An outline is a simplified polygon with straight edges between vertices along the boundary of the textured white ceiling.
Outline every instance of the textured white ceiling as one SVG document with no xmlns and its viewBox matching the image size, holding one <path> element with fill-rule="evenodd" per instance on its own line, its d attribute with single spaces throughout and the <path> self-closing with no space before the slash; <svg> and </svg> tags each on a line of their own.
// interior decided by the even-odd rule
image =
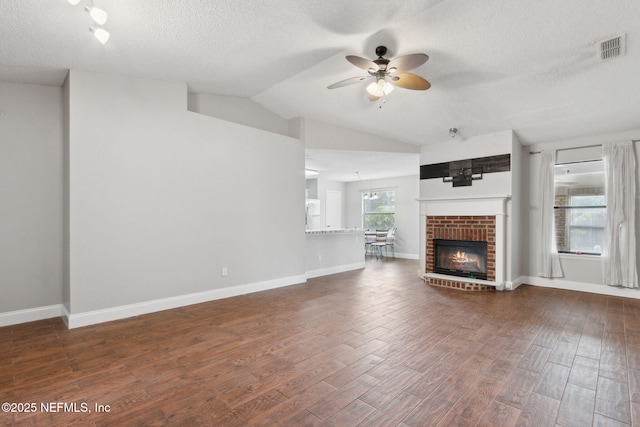
<svg viewBox="0 0 640 427">
<path fill-rule="evenodd" d="M 88 31 L 90 20 L 81 4 L 73 7 L 65 0 L 0 0 L 0 80 L 60 86 L 69 68 L 187 82 L 193 92 L 249 97 L 285 118 L 300 116 L 420 145 L 448 139 L 448 129 L 456 126 L 465 137 L 513 128 L 525 144 L 640 128 L 640 0 L 562 0 L 404 0 L 322 0 L 213 1 L 193 0 L 140 0 L 134 1 L 94 0 L 94 4 L 110 13 L 106 28 L 112 35 L 106 46 L 96 42 Z M 382 108 L 366 99 L 363 84 L 329 90 L 325 87 L 339 80 L 364 74 L 343 58 L 350 54 L 373 58 L 376 45 L 387 45 L 390 57 L 419 52 L 427 53 L 431 60 L 414 71 L 431 81 L 433 87 L 425 92 L 398 89 L 389 95 Z M 626 33 L 626 56 L 606 62 L 597 60 L 598 41 Z"/>
</svg>

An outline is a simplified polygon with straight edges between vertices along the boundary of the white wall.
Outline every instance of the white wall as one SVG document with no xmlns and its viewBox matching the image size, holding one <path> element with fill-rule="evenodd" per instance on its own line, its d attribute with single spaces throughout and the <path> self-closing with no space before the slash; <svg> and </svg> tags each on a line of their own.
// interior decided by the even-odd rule
<svg viewBox="0 0 640 427">
<path fill-rule="evenodd" d="M 419 185 L 420 181 L 418 175 L 374 180 L 365 182 L 352 182 L 346 184 L 346 222 L 343 227 L 362 227 L 362 193 L 374 189 L 393 189 L 395 193 L 396 206 L 395 219 L 395 224 L 398 229 L 395 244 L 396 256 L 411 259 L 418 259 L 419 253 L 419 204 L 417 200 L 419 196 Z"/>
<path fill-rule="evenodd" d="M 529 228 L 530 238 L 529 250 L 530 254 L 526 267 L 528 275 L 528 283 L 537 285 L 630 297 L 640 298 L 640 291 L 633 289 L 623 289 L 602 285 L 601 260 L 596 256 L 561 254 L 560 256 L 564 277 L 557 279 L 544 279 L 536 276 L 536 262 L 539 245 L 539 239 L 535 219 L 538 213 L 537 198 L 540 190 L 537 178 L 539 166 L 539 155 L 529 155 L 530 224 Z M 529 150 L 533 152 L 550 149 L 555 150 L 559 157 L 570 159 L 572 152 L 583 153 L 594 150 L 574 150 L 578 148 L 584 148 L 616 141 L 629 140 L 640 140 L 640 129 L 633 131 L 568 140 L 555 141 L 529 146 Z M 636 141 L 635 146 L 636 162 L 638 169 L 636 173 L 636 197 L 640 192 L 640 144 Z M 636 208 L 636 223 L 638 224 L 640 216 L 640 209 Z M 636 226 L 636 232 L 640 234 L 640 228 Z M 637 242 L 640 242 L 640 236 L 636 236 Z"/>
<path fill-rule="evenodd" d="M 308 178 L 310 179 L 306 179 L 306 195 L 308 199 L 318 199 L 318 179 L 316 178 Z"/>
<path fill-rule="evenodd" d="M 478 136 L 467 139 L 454 138 L 439 143 L 423 146 L 421 152 L 420 165 L 432 164 L 511 153 L 513 146 L 513 132 L 509 130 L 496 133 Z M 454 197 L 465 198 L 469 197 L 502 196 L 512 193 L 511 172 L 498 172 L 484 175 L 482 180 L 474 181 L 472 186 L 453 188 L 451 183 L 443 183 L 441 179 L 420 180 L 420 191 L 421 197 L 438 198 Z"/>
<path fill-rule="evenodd" d="M 186 111 L 187 93 L 185 84 L 84 72 L 72 70 L 70 74 L 70 260 L 71 316 L 192 294 L 268 281 L 289 284 L 305 276 L 304 200 L 304 147 L 298 140 Z M 221 267 L 228 267 L 228 276 L 221 277 Z"/>
<path fill-rule="evenodd" d="M 288 135 L 288 121 L 263 107 L 250 99 L 241 97 L 204 94 L 188 93 L 188 107 L 189 111 L 198 113 L 249 126 L 254 128 L 284 135 Z"/>
<path fill-rule="evenodd" d="M 63 221 L 62 190 L 63 186 L 62 163 L 63 137 L 63 92 L 61 88 L 18 84 L 0 82 L 0 188 L 0 292 L 0 313 L 62 304 L 62 255 Z"/>
</svg>

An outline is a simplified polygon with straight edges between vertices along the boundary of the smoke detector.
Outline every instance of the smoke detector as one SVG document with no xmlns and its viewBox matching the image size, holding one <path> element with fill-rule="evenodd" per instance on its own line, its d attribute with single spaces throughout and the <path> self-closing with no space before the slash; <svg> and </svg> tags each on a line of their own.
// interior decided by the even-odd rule
<svg viewBox="0 0 640 427">
<path fill-rule="evenodd" d="M 624 34 L 599 42 L 599 56 L 601 61 L 604 61 L 616 58 L 625 54 L 625 34 Z"/>
</svg>

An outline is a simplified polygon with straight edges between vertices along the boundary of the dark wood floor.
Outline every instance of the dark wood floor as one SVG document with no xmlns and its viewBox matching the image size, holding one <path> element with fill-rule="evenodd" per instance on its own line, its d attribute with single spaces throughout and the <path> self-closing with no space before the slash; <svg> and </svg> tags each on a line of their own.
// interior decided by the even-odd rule
<svg viewBox="0 0 640 427">
<path fill-rule="evenodd" d="M 0 425 L 142 425 L 289 426 L 317 425 L 362 426 L 640 426 L 640 301 L 526 286 L 511 292 L 470 293 L 429 287 L 417 278 L 417 261 L 373 261 L 363 270 L 314 279 L 305 284 L 67 331 L 59 318 L 0 329 L 0 402 L 36 405 L 34 413 L 0 413 Z M 76 404 L 78 412 L 68 412 L 56 403 Z M 109 406 L 109 412 L 96 412 L 95 404 Z M 41 404 L 57 410 L 61 412 L 44 412 Z"/>
</svg>

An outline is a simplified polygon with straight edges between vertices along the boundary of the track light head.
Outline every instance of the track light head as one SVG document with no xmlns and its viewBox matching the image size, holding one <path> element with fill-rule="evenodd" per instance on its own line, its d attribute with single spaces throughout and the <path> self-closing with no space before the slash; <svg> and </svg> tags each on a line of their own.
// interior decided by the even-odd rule
<svg viewBox="0 0 640 427">
<path fill-rule="evenodd" d="M 85 11 L 88 12 L 91 17 L 96 23 L 100 25 L 104 25 L 107 21 L 108 15 L 104 10 L 97 8 L 93 7 L 85 6 Z"/>
<path fill-rule="evenodd" d="M 108 40 L 110 36 L 110 33 L 102 28 L 90 27 L 88 30 L 94 34 L 95 38 L 103 44 L 105 44 Z"/>
</svg>

